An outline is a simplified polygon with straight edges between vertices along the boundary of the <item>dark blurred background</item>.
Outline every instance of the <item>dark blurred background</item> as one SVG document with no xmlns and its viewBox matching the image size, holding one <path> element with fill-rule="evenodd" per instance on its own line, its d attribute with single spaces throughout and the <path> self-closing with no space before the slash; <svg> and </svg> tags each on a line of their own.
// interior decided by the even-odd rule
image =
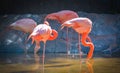
<svg viewBox="0 0 120 73">
<path fill-rule="evenodd" d="M 0 3 L 0 14 L 18 14 L 31 13 L 38 14 L 49 13 L 62 10 L 66 9 L 70 10 L 79 11 L 83 11 L 93 13 L 106 13 L 113 14 L 120 13 L 120 0 L 1 0 Z"/>
</svg>

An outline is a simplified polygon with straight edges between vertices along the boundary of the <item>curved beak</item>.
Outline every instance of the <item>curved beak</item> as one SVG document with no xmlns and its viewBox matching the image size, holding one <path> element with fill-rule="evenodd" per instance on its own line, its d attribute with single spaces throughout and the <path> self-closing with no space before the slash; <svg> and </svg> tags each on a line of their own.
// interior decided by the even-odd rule
<svg viewBox="0 0 120 73">
<path fill-rule="evenodd" d="M 72 24 L 70 23 L 63 23 L 61 26 L 61 31 L 64 27 L 68 27 L 68 28 L 72 27 Z"/>
<path fill-rule="evenodd" d="M 9 28 L 12 29 L 14 28 L 16 23 L 13 23 L 9 25 Z"/>
</svg>

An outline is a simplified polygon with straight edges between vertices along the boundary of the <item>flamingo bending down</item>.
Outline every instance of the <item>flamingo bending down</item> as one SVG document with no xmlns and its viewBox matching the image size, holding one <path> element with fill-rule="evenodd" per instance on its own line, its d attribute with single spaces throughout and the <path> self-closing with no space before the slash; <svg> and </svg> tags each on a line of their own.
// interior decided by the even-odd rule
<svg viewBox="0 0 120 73">
<path fill-rule="evenodd" d="M 68 20 L 79 17 L 77 13 L 73 11 L 69 10 L 61 10 L 63 11 L 54 12 L 56 13 L 51 13 L 46 16 L 44 20 L 46 21 L 47 19 L 56 20 L 61 24 Z"/>
<path fill-rule="evenodd" d="M 20 19 L 16 21 L 9 26 L 10 29 L 19 30 L 17 31 L 22 31 L 24 33 L 30 33 L 28 34 L 32 33 L 33 29 L 37 26 L 37 24 L 33 19 L 27 18 L 22 18 L 24 19 Z M 25 53 L 27 53 L 27 50 L 25 46 L 24 47 Z M 26 43 L 26 42 L 25 41 L 25 43 Z"/>
<path fill-rule="evenodd" d="M 18 20 L 10 25 L 11 30 L 12 29 L 21 31 L 25 33 L 32 33 L 33 29 L 37 26 L 37 23 L 32 19 L 28 18 L 24 18 L 19 20 Z"/>
<path fill-rule="evenodd" d="M 56 20 L 61 24 L 62 24 L 66 21 L 71 19 L 79 17 L 77 13 L 73 11 L 69 10 L 61 10 L 63 11 L 54 12 L 56 13 L 51 13 L 46 16 L 44 20 L 46 21 L 47 19 Z M 69 43 L 68 38 L 68 27 L 66 33 L 67 31 L 67 38 L 66 36 L 67 40 L 67 54 L 68 52 L 68 41 Z"/>
<path fill-rule="evenodd" d="M 34 54 L 36 54 L 40 48 L 40 43 L 39 45 L 40 41 L 43 41 L 44 45 L 43 54 L 43 58 L 45 55 L 45 49 L 46 41 L 49 40 L 53 40 L 57 38 L 58 34 L 56 30 L 52 29 L 51 28 L 48 24 L 49 23 L 46 24 L 45 22 L 44 24 L 40 24 L 36 26 L 31 34 L 29 35 L 28 40 L 31 38 L 32 38 L 32 44 L 33 44 L 35 40 L 36 44 L 36 45 L 34 49 L 34 51 L 35 49 Z M 44 62 L 44 61 L 43 60 L 43 62 Z"/>
<path fill-rule="evenodd" d="M 92 42 L 90 38 L 88 38 L 88 36 L 91 31 L 92 28 L 92 21 L 89 19 L 88 18 L 74 18 L 74 19 L 72 19 L 65 22 L 61 25 L 61 29 L 63 29 L 64 27 L 68 27 L 69 28 L 72 27 L 75 31 L 83 36 L 81 37 L 81 42 L 84 46 L 89 46 L 90 47 L 89 53 L 88 53 L 87 59 L 89 59 L 92 58 L 93 55 L 93 51 L 94 51 L 94 44 Z M 79 40 L 80 41 L 80 40 Z M 88 40 L 88 41 L 87 40 Z M 86 42 L 87 41 L 87 42 Z"/>
</svg>

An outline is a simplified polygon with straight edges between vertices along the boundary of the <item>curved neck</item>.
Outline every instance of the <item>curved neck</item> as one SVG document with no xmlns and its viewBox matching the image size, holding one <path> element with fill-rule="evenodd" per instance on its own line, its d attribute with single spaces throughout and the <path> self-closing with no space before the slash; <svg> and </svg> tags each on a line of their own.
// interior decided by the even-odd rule
<svg viewBox="0 0 120 73">
<path fill-rule="evenodd" d="M 58 36 L 58 32 L 56 30 L 52 29 L 52 35 L 49 35 L 51 36 L 47 39 L 50 40 L 55 40 Z"/>
</svg>

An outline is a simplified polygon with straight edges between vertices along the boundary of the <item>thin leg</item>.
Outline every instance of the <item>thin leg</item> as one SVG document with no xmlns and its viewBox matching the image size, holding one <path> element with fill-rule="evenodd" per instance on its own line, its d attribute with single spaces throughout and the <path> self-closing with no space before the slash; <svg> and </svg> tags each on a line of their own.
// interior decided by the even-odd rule
<svg viewBox="0 0 120 73">
<path fill-rule="evenodd" d="M 25 43 L 24 41 L 25 47 L 25 53 L 27 54 L 28 49 L 27 46 L 27 38 L 25 38 Z M 25 34 L 25 33 L 24 32 L 24 34 Z"/>
<path fill-rule="evenodd" d="M 36 45 L 34 49 L 34 54 L 36 54 L 40 48 L 40 45 L 38 41 L 36 41 Z"/>
<path fill-rule="evenodd" d="M 22 38 L 20 36 L 17 41 L 17 42 L 21 48 L 23 48 L 24 51 L 27 56 L 27 51 L 26 44 L 24 45 L 25 44 L 21 43 L 22 42 L 18 40 Z"/>
<path fill-rule="evenodd" d="M 36 67 L 39 71 L 39 68 L 40 64 L 39 66 L 40 59 L 38 55 L 39 54 L 34 53 L 34 58 L 36 66 Z"/>
<path fill-rule="evenodd" d="M 71 34 L 68 41 L 69 43 L 69 47 L 68 54 L 70 54 L 71 47 L 72 41 L 72 36 Z M 72 31 L 68 30 L 71 31 L 67 33 L 72 34 Z"/>
<path fill-rule="evenodd" d="M 28 35 L 25 39 L 25 46 L 27 43 L 28 42 L 27 37 L 29 37 Z"/>
<path fill-rule="evenodd" d="M 44 42 L 43 54 L 43 64 L 44 64 L 45 52 L 46 42 Z"/>
<path fill-rule="evenodd" d="M 67 34 L 66 39 L 67 43 L 66 47 L 67 51 L 67 55 L 69 55 L 69 43 L 68 32 L 68 28 L 65 29 L 67 29 L 66 34 Z"/>
<path fill-rule="evenodd" d="M 82 56 L 80 44 L 80 36 L 82 35 L 78 34 L 78 47 L 80 58 L 81 60 Z"/>
</svg>

